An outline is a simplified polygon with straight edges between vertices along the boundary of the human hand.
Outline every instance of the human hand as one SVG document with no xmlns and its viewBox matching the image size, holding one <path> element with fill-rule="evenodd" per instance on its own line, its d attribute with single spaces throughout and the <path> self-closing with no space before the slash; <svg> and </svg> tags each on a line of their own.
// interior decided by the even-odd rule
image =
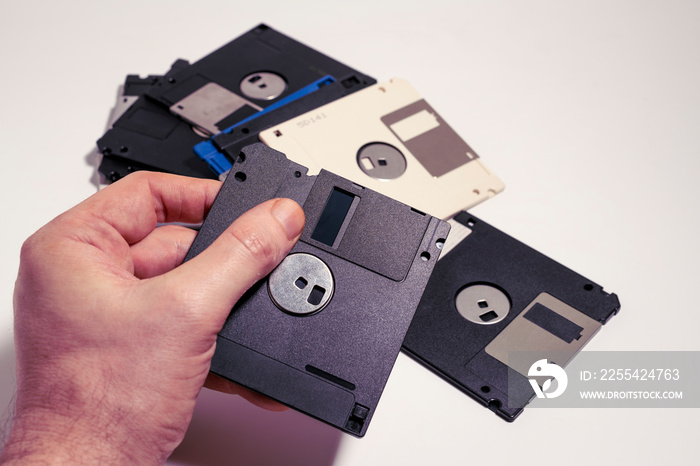
<svg viewBox="0 0 700 466">
<path fill-rule="evenodd" d="M 297 242 L 305 223 L 302 209 L 293 201 L 282 199 L 267 201 L 240 217 L 205 251 L 181 266 L 196 232 L 173 224 L 156 228 L 156 224 L 172 222 L 197 223 L 204 219 L 220 187 L 218 182 L 139 171 L 111 185 L 44 226 L 23 244 L 14 301 L 18 388 L 14 424 L 1 459 L 6 461 L 34 459 L 75 463 L 163 463 L 181 441 L 192 416 L 196 398 L 208 375 L 217 335 L 234 304 L 247 289 L 271 271 Z M 274 410 L 280 405 L 228 382 L 209 377 L 212 387 L 238 393 L 257 404 Z"/>
</svg>

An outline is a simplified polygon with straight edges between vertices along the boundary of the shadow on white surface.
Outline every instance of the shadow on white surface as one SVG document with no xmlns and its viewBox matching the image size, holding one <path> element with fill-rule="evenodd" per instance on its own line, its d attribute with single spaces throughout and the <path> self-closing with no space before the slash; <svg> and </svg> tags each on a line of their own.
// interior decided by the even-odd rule
<svg viewBox="0 0 700 466">
<path fill-rule="evenodd" d="M 203 389 L 200 394 L 193 418 L 183 442 L 175 451 L 166 464 L 176 465 L 270 465 L 274 464 L 316 466 L 328 466 L 333 464 L 342 436 L 340 431 L 293 410 L 280 413 L 263 410 L 238 397 Z"/>
<path fill-rule="evenodd" d="M 98 169 L 102 159 L 102 154 L 100 154 L 96 147 L 84 157 L 84 159 L 87 165 L 95 169 L 90 179 L 90 183 L 98 190 L 102 188 L 105 185 L 101 179 Z"/>
</svg>

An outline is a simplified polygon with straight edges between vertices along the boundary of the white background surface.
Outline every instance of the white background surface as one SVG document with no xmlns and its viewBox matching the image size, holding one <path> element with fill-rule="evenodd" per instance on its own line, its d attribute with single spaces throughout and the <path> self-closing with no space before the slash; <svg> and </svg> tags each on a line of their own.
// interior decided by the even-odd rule
<svg viewBox="0 0 700 466">
<path fill-rule="evenodd" d="M 125 74 L 162 74 L 176 58 L 197 59 L 262 22 L 382 81 L 396 76 L 408 79 L 506 183 L 506 191 L 472 210 L 478 216 L 620 295 L 622 310 L 591 342 L 586 350 L 700 350 L 697 290 L 700 279 L 698 235 L 700 157 L 700 3 L 689 1 L 486 1 L 239 2 L 235 1 L 8 2 L 0 1 L 0 115 L 2 224 L 0 298 L 0 406 L 9 405 L 13 392 L 12 293 L 21 242 L 48 220 L 94 192 L 90 159 Z M 203 392 L 190 431 L 170 462 L 193 465 L 243 464 L 331 465 L 555 463 L 590 464 L 688 464 L 695 461 L 698 409 L 563 410 L 529 409 L 510 425 L 401 354 L 365 438 L 359 441 L 297 413 L 267 413 L 239 399 Z"/>
</svg>

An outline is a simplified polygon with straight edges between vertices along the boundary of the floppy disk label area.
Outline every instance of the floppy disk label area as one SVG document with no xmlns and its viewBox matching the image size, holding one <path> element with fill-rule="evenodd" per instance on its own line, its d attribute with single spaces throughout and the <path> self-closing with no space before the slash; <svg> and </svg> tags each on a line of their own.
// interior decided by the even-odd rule
<svg viewBox="0 0 700 466">
<path fill-rule="evenodd" d="M 408 149 L 432 176 L 439 177 L 477 158 L 476 154 L 467 144 L 439 115 L 426 101 L 422 99 L 382 117 L 381 120 Z"/>
<path fill-rule="evenodd" d="M 525 309 L 486 346 L 485 351 L 490 355 L 526 377 L 531 366 L 536 360 L 547 359 L 564 367 L 601 328 L 602 324 L 596 321 L 551 295 L 543 291 Z M 509 357 L 509 353 L 528 353 L 529 357 L 526 361 L 521 357 Z"/>
</svg>

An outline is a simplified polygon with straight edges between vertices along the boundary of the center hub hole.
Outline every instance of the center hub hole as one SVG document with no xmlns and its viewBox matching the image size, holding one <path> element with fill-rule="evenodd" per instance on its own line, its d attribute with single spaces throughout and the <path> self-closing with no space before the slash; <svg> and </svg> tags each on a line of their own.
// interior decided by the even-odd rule
<svg viewBox="0 0 700 466">
<path fill-rule="evenodd" d="M 497 318 L 498 316 L 493 310 L 490 311 L 479 316 L 482 321 L 487 322 L 491 321 Z"/>
<path fill-rule="evenodd" d="M 314 285 L 314 286 L 307 300 L 308 303 L 315 306 L 320 303 L 324 295 L 326 290 L 318 285 Z"/>
<path fill-rule="evenodd" d="M 302 290 L 308 285 L 308 281 L 303 278 L 304 277 L 300 277 L 295 281 L 295 285 L 298 289 Z"/>
</svg>

